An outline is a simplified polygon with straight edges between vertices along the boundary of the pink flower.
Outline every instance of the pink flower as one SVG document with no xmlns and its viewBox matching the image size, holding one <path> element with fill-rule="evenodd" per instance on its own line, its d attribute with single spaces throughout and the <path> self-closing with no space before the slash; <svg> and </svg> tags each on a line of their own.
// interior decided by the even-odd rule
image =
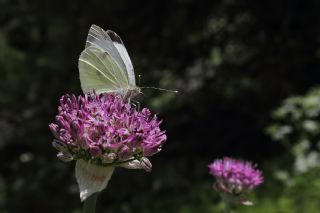
<svg viewBox="0 0 320 213">
<path fill-rule="evenodd" d="M 110 165 L 116 165 L 136 159 L 139 160 L 145 156 L 147 157 L 155 154 L 160 151 L 163 144 L 166 140 L 166 136 L 165 131 L 162 131 L 159 126 L 162 122 L 157 119 L 157 116 L 152 114 L 149 109 L 145 108 L 139 111 L 130 104 L 123 100 L 122 96 L 117 96 L 110 94 L 104 94 L 98 95 L 94 93 L 89 93 L 88 95 L 76 97 L 75 95 L 65 95 L 61 98 L 55 123 L 51 123 L 49 127 L 56 139 L 53 141 L 53 145 L 59 152 L 58 157 L 64 161 L 68 161 L 82 159 L 88 162 L 103 166 Z M 150 171 L 151 163 L 146 170 Z"/>
<path fill-rule="evenodd" d="M 250 201 L 245 200 L 242 194 L 251 190 L 262 183 L 263 183 L 263 179 L 262 172 L 254 167 L 251 162 L 229 158 L 230 157 L 224 157 L 226 158 L 216 160 L 208 166 L 209 168 L 209 172 L 216 180 L 216 184 L 215 182 L 214 188 L 225 195 L 229 195 L 234 198 L 235 198 L 243 204 L 248 205 L 253 205 Z"/>
<path fill-rule="evenodd" d="M 55 122 L 50 124 L 49 127 L 55 138 L 53 145 L 59 152 L 57 156 L 60 160 L 67 162 L 77 160 L 75 171 L 80 193 L 81 202 L 94 193 L 99 192 L 106 188 L 111 177 L 115 167 L 122 167 L 130 169 L 143 169 L 150 172 L 152 168 L 152 164 L 147 157 L 151 156 L 159 152 L 163 144 L 166 140 L 166 133 L 160 129 L 161 121 L 157 119 L 157 116 L 152 114 L 149 109 L 145 108 L 140 111 L 124 100 L 122 96 L 117 96 L 107 93 L 99 95 L 93 92 L 84 96 L 64 95 L 60 100 L 60 104 Z"/>
</svg>

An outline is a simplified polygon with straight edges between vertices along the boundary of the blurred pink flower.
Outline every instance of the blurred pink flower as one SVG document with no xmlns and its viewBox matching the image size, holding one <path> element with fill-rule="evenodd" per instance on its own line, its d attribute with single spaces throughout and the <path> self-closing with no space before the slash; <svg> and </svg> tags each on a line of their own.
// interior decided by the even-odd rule
<svg viewBox="0 0 320 213">
<path fill-rule="evenodd" d="M 262 172 L 252 165 L 252 163 L 247 161 L 234 159 L 228 157 L 224 157 L 226 158 L 216 160 L 208 166 L 209 168 L 209 172 L 216 180 L 214 187 L 216 190 L 225 195 L 229 195 L 234 198 L 235 198 L 243 204 L 248 205 L 253 205 L 250 201 L 245 200 L 242 194 L 251 190 L 262 183 L 263 183 L 263 179 Z"/>
</svg>

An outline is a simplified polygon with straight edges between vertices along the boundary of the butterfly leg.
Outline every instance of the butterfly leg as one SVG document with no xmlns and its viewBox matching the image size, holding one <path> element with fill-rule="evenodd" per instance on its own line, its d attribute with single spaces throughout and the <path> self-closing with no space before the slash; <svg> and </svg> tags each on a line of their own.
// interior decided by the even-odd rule
<svg viewBox="0 0 320 213">
<path fill-rule="evenodd" d="M 137 111 L 140 111 L 140 102 L 138 101 L 136 101 L 132 99 L 130 102 L 135 108 Z"/>
</svg>

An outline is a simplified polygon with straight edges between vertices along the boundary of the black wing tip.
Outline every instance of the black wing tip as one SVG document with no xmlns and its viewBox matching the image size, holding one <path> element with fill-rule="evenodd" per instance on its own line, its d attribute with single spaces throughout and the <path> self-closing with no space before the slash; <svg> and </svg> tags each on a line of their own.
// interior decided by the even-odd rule
<svg viewBox="0 0 320 213">
<path fill-rule="evenodd" d="M 92 24 L 89 31 L 100 31 L 102 35 L 103 34 L 106 33 L 110 38 L 112 42 L 116 42 L 117 43 L 122 44 L 123 42 L 119 35 L 115 32 L 112 30 L 106 30 L 106 31 L 102 28 L 95 24 Z M 105 36 L 103 37 L 106 39 L 108 39 Z"/>
<path fill-rule="evenodd" d="M 121 36 L 116 35 L 118 34 L 116 33 L 115 32 L 111 30 L 107 30 L 106 32 L 114 43 L 115 42 L 122 44 L 123 43 L 120 37 Z"/>
<path fill-rule="evenodd" d="M 90 27 L 90 29 L 98 30 L 102 30 L 106 32 L 111 38 L 113 40 L 117 42 L 119 41 L 120 42 L 122 41 L 120 37 L 117 33 L 112 30 L 105 30 L 99 26 L 95 24 L 92 24 Z"/>
</svg>

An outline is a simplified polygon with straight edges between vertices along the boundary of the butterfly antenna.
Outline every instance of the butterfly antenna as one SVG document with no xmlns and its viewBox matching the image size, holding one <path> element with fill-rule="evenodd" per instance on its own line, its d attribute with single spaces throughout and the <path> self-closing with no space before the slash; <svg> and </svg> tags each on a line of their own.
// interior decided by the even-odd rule
<svg viewBox="0 0 320 213">
<path fill-rule="evenodd" d="M 139 87 L 142 88 L 153 89 L 163 91 L 177 93 L 180 92 L 176 90 L 162 89 L 164 88 L 150 87 Z"/>
<path fill-rule="evenodd" d="M 153 89 L 157 90 L 169 92 L 178 93 L 178 91 L 176 90 L 172 90 L 160 88 L 154 87 L 138 87 L 141 88 Z M 140 80 L 142 76 L 141 74 L 138 75 L 139 81 L 139 86 L 140 84 Z"/>
</svg>

